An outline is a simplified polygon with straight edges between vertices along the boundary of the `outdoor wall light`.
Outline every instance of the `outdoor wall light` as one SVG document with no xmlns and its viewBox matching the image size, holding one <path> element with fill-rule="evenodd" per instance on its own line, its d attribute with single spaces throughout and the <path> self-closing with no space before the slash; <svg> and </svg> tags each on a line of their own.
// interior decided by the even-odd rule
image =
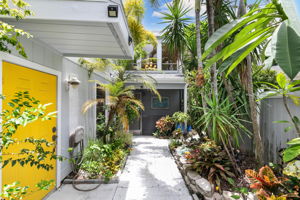
<svg viewBox="0 0 300 200">
<path fill-rule="evenodd" d="M 70 86 L 74 87 L 72 88 L 77 88 L 80 84 L 80 82 L 78 78 L 73 74 L 69 75 L 69 76 L 66 81 L 66 90 L 69 90 Z"/>
<path fill-rule="evenodd" d="M 109 5 L 108 8 L 108 17 L 112 17 L 117 18 L 118 16 L 118 6 L 116 5 Z"/>
<path fill-rule="evenodd" d="M 132 44 L 133 40 L 131 36 L 129 36 L 128 39 L 128 45 L 130 46 Z"/>
</svg>

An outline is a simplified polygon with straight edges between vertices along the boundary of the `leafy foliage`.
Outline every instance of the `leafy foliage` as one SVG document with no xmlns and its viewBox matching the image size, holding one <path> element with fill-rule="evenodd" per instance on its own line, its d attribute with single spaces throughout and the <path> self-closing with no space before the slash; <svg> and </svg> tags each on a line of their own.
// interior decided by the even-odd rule
<svg viewBox="0 0 300 200">
<path fill-rule="evenodd" d="M 284 150 L 283 155 L 283 161 L 285 162 L 289 162 L 295 159 L 300 156 L 300 138 L 295 138 L 293 139 L 286 144 L 290 145 L 289 147 Z"/>
<path fill-rule="evenodd" d="M 289 196 L 294 197 L 296 197 L 295 194 L 291 194 L 287 193 L 290 192 L 284 187 L 284 183 L 285 183 L 289 180 L 285 178 L 281 178 L 276 177 L 276 176 L 270 167 L 266 166 L 265 166 L 260 169 L 258 173 L 255 171 L 250 169 L 245 171 L 246 175 L 249 179 L 251 183 L 250 188 L 255 190 L 258 197 L 262 200 L 281 199 L 285 199 Z"/>
<path fill-rule="evenodd" d="M 174 122 L 178 123 L 182 123 L 188 121 L 189 119 L 189 115 L 187 113 L 181 112 L 175 112 L 172 116 L 172 117 L 174 121 Z"/>
<path fill-rule="evenodd" d="M 155 136 L 168 136 L 172 133 L 171 132 L 174 128 L 174 123 L 173 119 L 169 116 L 168 115 L 164 117 L 161 117 L 156 123 L 155 127 L 156 127 L 158 131 L 158 135 Z"/>
<path fill-rule="evenodd" d="M 207 141 L 195 147 L 190 153 L 186 155 L 188 162 L 192 164 L 192 167 L 204 177 L 208 179 L 212 183 L 216 184 L 221 189 L 222 181 L 228 181 L 228 179 L 236 176 L 232 172 L 232 165 L 227 155 L 220 146 L 216 145 L 214 141 L 207 139 Z"/>
<path fill-rule="evenodd" d="M 11 184 L 6 184 L 3 186 L 3 190 L 0 195 L 1 198 L 4 198 L 8 200 L 19 200 L 23 199 L 27 196 L 35 192 L 42 190 L 48 190 L 50 186 L 54 184 L 54 181 L 52 180 L 49 181 L 43 180 L 36 184 L 35 189 L 31 189 L 30 191 L 28 186 L 20 186 L 20 182 L 15 182 Z"/>
<path fill-rule="evenodd" d="M 99 140 L 93 140 L 89 141 L 88 146 L 85 148 L 80 169 L 81 170 L 88 174 L 86 178 L 98 178 L 102 176 L 107 181 L 118 172 L 125 157 L 128 152 L 128 148 L 129 146 L 125 143 L 131 143 L 131 137 L 124 137 L 123 134 L 118 134 L 113 141 L 109 144 L 104 144 Z"/>
<path fill-rule="evenodd" d="M 48 170 L 53 169 L 52 165 L 45 162 L 46 160 L 57 159 L 61 160 L 64 158 L 55 154 L 55 150 L 56 146 L 55 141 L 50 142 L 43 138 L 39 139 L 28 137 L 21 140 L 15 137 L 15 135 L 19 129 L 19 128 L 24 127 L 38 120 L 45 121 L 55 117 L 56 112 L 52 112 L 50 113 L 46 112 L 47 106 L 50 104 L 41 105 L 40 101 L 30 96 L 29 92 L 17 92 L 7 104 L 8 104 L 11 109 L 5 110 L 1 113 L 2 127 L 0 136 L 1 140 L 0 146 L 1 154 L 0 160 L 3 163 L 1 167 L 3 168 L 10 164 L 14 166 L 18 164 L 22 166 L 31 165 L 29 166 Z M 41 180 L 40 182 L 36 184 L 36 189 L 25 186 L 20 186 L 20 182 L 15 182 L 11 184 L 4 185 L 0 195 L 3 198 L 11 200 L 17 200 L 22 199 L 31 193 L 41 190 L 48 190 L 54 181 Z M 25 147 L 19 149 L 18 152 L 5 151 L 15 144 L 26 144 Z M 4 99 L 3 95 L 1 99 Z M 16 155 L 18 155 L 16 159 Z"/>
<path fill-rule="evenodd" d="M 56 112 L 47 113 L 46 109 L 49 104 L 42 105 L 40 102 L 33 97 L 30 96 L 28 92 L 17 92 L 12 99 L 8 103 L 10 110 L 5 110 L 1 113 L 2 125 L 0 149 L 2 153 L 1 158 L 3 162 L 2 168 L 9 164 L 9 163 L 13 166 L 17 164 L 22 166 L 27 165 L 34 166 L 48 170 L 52 169 L 53 167 L 45 162 L 45 160 L 50 159 L 63 159 L 60 157 L 56 156 L 53 149 L 56 149 L 55 142 L 50 142 L 42 138 L 40 139 L 36 139 L 32 137 L 28 137 L 22 140 L 17 139 L 14 136 L 19 128 L 25 126 L 38 120 L 49 120 L 55 116 Z M 22 143 L 27 144 L 27 148 L 21 148 L 18 152 L 8 153 L 2 151 L 8 149 L 12 145 L 18 143 Z M 17 158 L 13 155 L 24 155 Z M 28 144 L 30 147 L 29 149 Z"/>
<path fill-rule="evenodd" d="M 228 99 L 217 101 L 215 97 L 211 99 L 206 98 L 207 106 L 206 112 L 201 116 L 197 122 L 201 126 L 203 126 L 207 130 L 211 124 L 212 126 L 211 134 L 212 132 L 212 137 L 216 142 L 220 142 L 224 141 L 224 145 L 229 143 L 232 139 L 237 145 L 239 144 L 240 130 L 244 130 L 244 133 L 249 133 L 248 129 L 242 124 L 248 121 L 243 120 L 237 110 L 233 108 L 231 103 L 229 103 Z M 203 107 L 198 107 L 198 109 L 203 110 Z"/>
<path fill-rule="evenodd" d="M 31 38 L 32 37 L 29 33 L 17 28 L 2 21 L 0 21 L 0 31 L 1 29 L 0 38 L 0 51 L 11 53 L 12 50 L 11 47 L 15 48 L 18 52 L 18 53 L 24 57 L 27 57 L 25 50 L 19 39 L 21 37 Z M 17 20 L 21 20 L 28 16 L 32 15 L 33 13 L 29 8 L 29 4 L 22 0 L 3 0 L 0 4 L 0 15 L 4 17 L 5 16 L 12 17 L 16 19 Z"/>
<path fill-rule="evenodd" d="M 181 56 L 182 53 L 186 43 L 185 33 L 185 29 L 186 29 L 190 20 L 186 15 L 190 10 L 190 8 L 185 8 L 183 2 L 181 1 L 174 1 L 166 4 L 167 7 L 169 12 L 162 12 L 161 14 L 163 15 L 162 20 L 164 20 L 160 23 L 167 24 L 165 28 L 162 31 L 162 42 L 166 44 L 171 52 L 177 57 Z"/>
<path fill-rule="evenodd" d="M 287 98 L 290 98 L 296 105 L 300 105 L 300 101 L 299 97 L 293 94 L 292 93 L 296 91 L 299 91 L 300 89 L 299 85 L 300 81 L 289 81 L 283 73 L 279 73 L 276 77 L 277 85 L 271 84 L 272 83 L 262 82 L 266 85 L 268 85 L 268 91 L 264 92 L 261 94 L 262 96 L 260 100 L 270 97 L 278 95 L 282 96 L 284 105 L 289 116 L 292 121 L 293 125 L 296 129 L 299 134 L 300 134 L 300 126 L 299 128 L 300 122 L 298 118 L 298 117 L 292 115 L 292 114 L 287 103 Z M 290 123 L 287 121 L 279 121 L 277 122 L 284 123 Z M 285 130 L 287 131 L 291 129 L 291 127 L 289 127 Z"/>
</svg>

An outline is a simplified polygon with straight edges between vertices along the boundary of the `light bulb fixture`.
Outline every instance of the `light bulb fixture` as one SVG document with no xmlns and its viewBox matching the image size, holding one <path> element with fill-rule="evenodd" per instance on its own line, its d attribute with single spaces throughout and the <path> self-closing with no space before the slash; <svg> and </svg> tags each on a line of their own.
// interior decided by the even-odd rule
<svg viewBox="0 0 300 200">
<path fill-rule="evenodd" d="M 70 88 L 71 85 L 73 88 L 77 88 L 80 84 L 81 83 L 79 79 L 78 79 L 76 75 L 72 74 L 71 73 L 65 82 L 66 82 L 66 90 L 69 90 Z"/>
<path fill-rule="evenodd" d="M 108 8 L 108 17 L 117 18 L 118 16 L 118 6 L 116 5 L 109 5 Z"/>
</svg>

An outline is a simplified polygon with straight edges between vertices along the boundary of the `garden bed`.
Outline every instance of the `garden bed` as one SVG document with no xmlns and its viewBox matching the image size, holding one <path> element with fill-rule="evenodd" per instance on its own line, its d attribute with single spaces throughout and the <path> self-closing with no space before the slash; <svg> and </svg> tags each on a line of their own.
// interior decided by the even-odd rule
<svg viewBox="0 0 300 200">
<path fill-rule="evenodd" d="M 222 192 L 220 192 L 216 191 L 216 187 L 215 185 L 210 183 L 207 179 L 201 176 L 200 175 L 200 174 L 193 170 L 191 164 L 190 165 L 184 157 L 184 156 L 178 154 L 176 150 L 170 148 L 170 151 L 174 158 L 176 164 L 181 173 L 188 188 L 192 195 L 194 200 L 202 199 L 209 200 L 240 200 L 244 199 L 250 200 L 254 200 L 258 199 L 254 194 L 250 192 L 246 195 L 244 193 L 244 197 L 243 199 L 243 194 L 238 193 L 231 190 L 232 186 L 228 184 L 223 184 L 223 188 L 226 188 L 226 190 L 223 189 Z M 242 182 L 242 180 L 234 180 L 237 182 Z"/>
<path fill-rule="evenodd" d="M 63 184 L 110 184 L 119 183 L 119 178 L 123 171 L 126 165 L 129 154 L 130 156 L 130 151 L 126 156 L 121 162 L 121 166 L 117 173 L 111 178 L 108 180 L 102 177 L 93 179 L 83 179 L 79 177 L 77 179 L 73 179 L 77 176 L 77 174 L 71 173 L 67 178 L 63 180 Z"/>
</svg>

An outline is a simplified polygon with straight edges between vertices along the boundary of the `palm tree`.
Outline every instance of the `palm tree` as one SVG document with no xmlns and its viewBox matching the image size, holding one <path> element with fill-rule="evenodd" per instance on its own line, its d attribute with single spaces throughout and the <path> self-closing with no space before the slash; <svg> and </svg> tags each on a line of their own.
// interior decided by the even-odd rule
<svg viewBox="0 0 300 200">
<path fill-rule="evenodd" d="M 144 76 L 138 75 L 131 73 L 127 73 L 124 67 L 113 65 L 116 73 L 111 83 L 105 84 L 98 81 L 94 81 L 98 84 L 97 88 L 107 91 L 109 95 L 108 98 L 108 106 L 109 114 L 106 125 L 105 129 L 105 133 L 107 134 L 111 133 L 109 138 L 113 138 L 115 132 L 109 130 L 117 116 L 122 124 L 123 130 L 127 131 L 129 127 L 129 121 L 127 113 L 128 106 L 138 117 L 140 113 L 140 110 L 144 110 L 144 107 L 141 101 L 135 98 L 134 90 L 139 89 L 132 85 L 126 85 L 127 82 L 134 82 L 143 84 L 144 88 L 148 89 L 154 93 L 161 99 L 160 95 L 155 86 L 155 80 L 148 76 Z M 94 99 L 86 102 L 83 106 L 82 112 L 84 113 L 88 111 L 92 107 L 100 103 L 104 102 L 104 99 Z M 107 144 L 107 138 L 105 134 L 103 137 L 103 141 Z"/>
<path fill-rule="evenodd" d="M 142 20 L 144 16 L 145 9 L 143 0 L 127 0 L 124 2 L 124 6 L 125 14 L 127 18 L 128 24 L 133 40 L 133 41 L 136 46 L 142 43 L 156 45 L 157 43 L 156 38 L 152 32 L 146 30 L 142 24 Z"/>
<path fill-rule="evenodd" d="M 166 4 L 169 12 L 162 12 L 163 17 L 162 18 L 163 22 L 160 23 L 167 24 L 167 25 L 162 31 L 162 39 L 163 43 L 165 43 L 173 54 L 174 56 L 178 58 L 177 62 L 178 66 L 182 64 L 182 55 L 184 51 L 184 49 L 186 45 L 185 30 L 188 25 L 188 22 L 190 22 L 190 18 L 186 17 L 187 14 L 190 10 L 190 8 L 184 8 L 182 1 L 177 1 L 170 3 Z"/>
</svg>

